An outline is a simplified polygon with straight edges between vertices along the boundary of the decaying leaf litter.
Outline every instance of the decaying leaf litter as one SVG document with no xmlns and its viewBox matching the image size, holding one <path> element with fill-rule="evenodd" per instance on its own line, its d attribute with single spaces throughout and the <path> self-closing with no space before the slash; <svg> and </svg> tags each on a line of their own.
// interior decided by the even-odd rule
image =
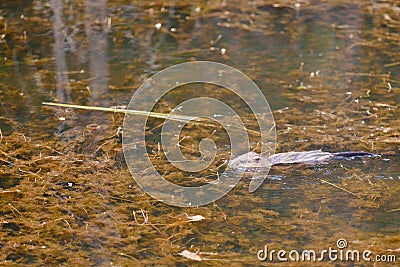
<svg viewBox="0 0 400 267">
<path fill-rule="evenodd" d="M 352 248 L 369 249 L 381 254 L 397 253 L 399 246 L 398 222 L 399 160 L 391 157 L 389 161 L 345 162 L 322 167 L 274 171 L 255 194 L 248 194 L 245 180 L 223 199 L 204 207 L 185 209 L 170 207 L 147 196 L 135 183 L 124 164 L 118 127 L 122 126 L 123 114 L 41 107 L 41 101 L 62 101 L 56 91 L 55 57 L 46 55 L 48 48 L 40 43 L 52 43 L 51 7 L 36 5 L 32 11 L 29 5 L 23 6 L 24 16 L 0 8 L 0 78 L 0 119 L 1 235 L 0 242 L 1 260 L 17 265 L 117 265 L 128 266 L 134 263 L 148 265 L 191 264 L 200 258 L 207 265 L 235 264 L 241 266 L 258 263 L 255 253 L 266 244 L 277 249 L 314 249 L 335 245 L 337 239 L 346 236 Z M 242 3 L 218 1 L 205 5 L 201 2 L 135 3 L 142 10 L 140 21 L 129 21 L 130 17 L 117 5 L 124 5 L 124 1 L 114 1 L 108 8 L 113 16 L 108 38 L 116 49 L 116 58 L 121 59 L 126 43 L 137 41 L 138 47 L 133 57 L 120 60 L 112 67 L 109 90 L 112 97 L 102 100 L 101 106 L 107 107 L 123 104 L 144 79 L 164 67 L 189 60 L 216 60 L 239 68 L 262 86 L 279 88 L 280 104 L 272 103 L 277 127 L 277 151 L 298 151 L 323 148 L 327 150 L 364 150 L 385 154 L 399 154 L 399 25 L 400 17 L 397 4 L 389 1 L 380 3 L 337 1 L 324 3 L 310 2 L 262 2 Z M 272 38 L 295 44 L 311 41 L 311 48 L 333 46 L 320 56 L 318 51 L 302 51 L 302 57 L 290 55 L 299 51 L 294 47 L 273 57 L 262 51 L 250 52 L 253 48 L 227 42 L 230 32 L 246 36 Z M 68 75 L 71 103 L 95 106 L 101 101 L 93 98 L 96 77 L 84 66 L 72 61 L 63 75 Z M 83 34 L 83 24 L 77 23 L 84 12 L 79 1 L 71 1 L 66 29 L 82 40 L 79 46 L 89 45 Z M 149 150 L 154 152 L 153 163 L 172 181 L 187 182 L 187 173 L 178 173 L 165 163 L 165 158 L 158 150 L 157 142 L 149 142 Z M 196 157 L 194 141 L 210 135 L 210 130 L 202 126 L 184 129 L 189 138 L 181 143 L 185 153 Z M 227 156 L 227 150 L 221 149 L 212 169 L 217 170 Z M 215 172 L 204 172 L 195 177 L 203 183 L 215 178 Z M 159 106 L 157 112 L 167 113 L 174 107 L 167 101 Z M 354 62 L 332 68 L 341 57 L 354 58 Z M 160 119 L 149 123 L 149 133 L 156 135 Z M 353 16 L 353 24 L 340 22 L 341 13 Z M 357 24 L 361 19 L 348 9 L 358 9 L 367 20 L 361 24 Z M 332 41 L 324 31 L 334 34 L 339 49 L 337 54 Z M 158 61 L 152 63 L 147 45 L 154 50 Z M 90 26 L 100 31 L 103 23 L 94 21 Z M 323 14 L 310 24 L 308 20 L 316 13 Z M 257 138 L 251 139 L 252 148 L 257 150 Z M 179 24 L 174 33 L 169 26 L 173 23 Z M 195 50 L 191 45 L 194 38 L 199 40 Z M 192 27 L 196 23 L 202 27 L 204 33 Z M 222 134 L 217 136 L 222 144 L 226 137 Z M 206 93 L 218 94 L 211 86 Z M 161 32 L 153 26 L 161 22 Z M 249 129 L 257 129 L 250 120 Z M 176 11 L 171 15 L 172 4 Z"/>
</svg>

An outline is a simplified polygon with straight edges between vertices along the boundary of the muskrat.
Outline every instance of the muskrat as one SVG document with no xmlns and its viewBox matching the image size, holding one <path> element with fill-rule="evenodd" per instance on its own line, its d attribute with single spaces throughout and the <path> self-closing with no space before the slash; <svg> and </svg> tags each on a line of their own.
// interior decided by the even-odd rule
<svg viewBox="0 0 400 267">
<path fill-rule="evenodd" d="M 332 152 L 325 152 L 321 150 L 311 150 L 313 151 L 299 152 L 291 152 L 279 153 L 269 156 L 261 155 L 257 153 L 253 152 L 249 152 L 236 158 L 229 162 L 229 166 L 233 169 L 238 170 L 247 171 L 259 169 L 266 168 L 276 165 L 301 164 L 311 165 L 328 163 L 328 161 L 336 159 L 371 157 L 376 157 L 380 155 L 361 151 L 353 151 L 330 153 Z"/>
</svg>

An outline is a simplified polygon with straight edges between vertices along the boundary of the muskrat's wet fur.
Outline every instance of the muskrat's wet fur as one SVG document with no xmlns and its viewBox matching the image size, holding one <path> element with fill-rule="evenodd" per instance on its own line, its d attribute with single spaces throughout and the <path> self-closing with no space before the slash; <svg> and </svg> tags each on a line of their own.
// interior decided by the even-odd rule
<svg viewBox="0 0 400 267">
<path fill-rule="evenodd" d="M 249 152 L 234 159 L 229 163 L 230 168 L 234 169 L 243 170 L 250 170 L 264 168 L 268 168 L 275 165 L 302 164 L 306 164 L 310 165 L 327 163 L 331 160 L 336 159 L 349 158 L 370 157 L 374 157 L 379 155 L 371 153 L 360 151 L 352 151 L 332 153 L 319 150 L 311 150 L 313 151 L 297 152 L 292 152 L 278 153 L 270 156 L 266 156 L 253 152 Z"/>
</svg>

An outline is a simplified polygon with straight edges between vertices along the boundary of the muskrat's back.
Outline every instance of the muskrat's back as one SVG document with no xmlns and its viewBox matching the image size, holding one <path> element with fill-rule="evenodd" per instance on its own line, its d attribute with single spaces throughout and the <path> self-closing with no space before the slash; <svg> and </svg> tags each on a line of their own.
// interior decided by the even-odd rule
<svg viewBox="0 0 400 267">
<path fill-rule="evenodd" d="M 229 166 L 234 169 L 243 170 L 250 170 L 264 168 L 268 168 L 274 165 L 293 164 L 310 164 L 308 165 L 327 163 L 329 160 L 343 158 L 368 157 L 378 156 L 378 155 L 366 152 L 359 151 L 340 152 L 334 153 L 326 152 L 319 150 L 311 150 L 313 151 L 299 152 L 292 152 L 278 153 L 270 156 L 266 156 L 258 154 L 254 152 L 249 152 L 234 159 L 230 161 Z"/>
<path fill-rule="evenodd" d="M 320 163 L 325 162 L 331 160 L 334 156 L 334 154 L 329 152 L 324 152 L 320 150 L 312 150 L 314 151 L 298 152 L 294 152 L 278 153 L 273 155 L 269 157 L 272 161 L 273 165 L 286 164 L 300 164 L 298 163 L 309 164 Z"/>
</svg>

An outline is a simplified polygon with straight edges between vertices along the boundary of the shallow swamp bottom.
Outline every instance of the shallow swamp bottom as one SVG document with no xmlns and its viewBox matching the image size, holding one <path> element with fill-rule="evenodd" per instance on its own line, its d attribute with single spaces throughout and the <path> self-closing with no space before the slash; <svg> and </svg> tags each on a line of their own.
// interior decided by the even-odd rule
<svg viewBox="0 0 400 267">
<path fill-rule="evenodd" d="M 400 153 L 400 70 L 399 45 L 400 19 L 398 1 L 122 1 L 77 1 L 50 1 L 64 6 L 59 9 L 42 1 L 1 1 L 0 9 L 0 263 L 9 266 L 189 266 L 397 266 L 400 259 L 400 156 L 389 156 Z M 144 80 L 167 66 L 193 60 L 211 60 L 231 65 L 241 70 L 259 85 L 274 110 L 277 139 L 277 152 L 323 150 L 334 152 L 356 150 L 385 154 L 382 158 L 334 162 L 320 166 L 275 168 L 255 193 L 248 193 L 249 180 L 247 176 L 226 196 L 206 206 L 189 208 L 172 207 L 149 197 L 136 183 L 125 164 L 118 128 L 122 126 L 123 115 L 45 107 L 40 104 L 44 101 L 103 106 L 125 105 Z M 370 250 L 374 255 L 397 256 L 397 263 L 351 262 L 325 260 L 321 262 L 259 261 L 256 253 L 267 245 L 269 249 L 291 251 L 336 249 L 338 239 L 346 239 L 348 249 L 361 251 Z M 196 85 L 185 96 L 179 89 L 162 99 L 154 111 L 168 113 L 187 97 L 212 96 L 235 106 L 239 101 L 222 90 Z M 159 153 L 157 138 L 160 122 L 155 120 L 149 129 L 149 150 L 154 165 L 171 181 L 184 184 L 192 182 L 187 173 L 175 171 Z M 183 152 L 194 157 L 199 154 L 191 150 L 203 138 L 213 136 L 217 140 L 228 141 L 212 129 L 187 126 L 181 134 L 191 137 L 181 142 Z M 217 170 L 228 154 L 227 142 L 220 142 L 221 150 L 210 169 Z M 214 173 L 199 172 L 194 183 L 206 183 L 217 178 Z M 257 151 L 258 139 L 250 136 L 251 150 Z M 244 116 L 251 110 L 238 107 Z M 60 35 L 53 33 L 54 29 L 63 29 Z M 107 19 L 97 20 L 98 16 L 106 14 Z M 258 130 L 254 125 L 246 125 L 249 129 Z M 103 10 L 95 5 L 104 3 Z"/>
<path fill-rule="evenodd" d="M 41 141 L 46 138 L 30 137 L 18 132 L 10 132 L 3 136 L 0 144 L 1 162 L 1 188 L 0 194 L 1 214 L 1 261 L 16 264 L 81 266 L 86 265 L 119 266 L 146 265 L 162 266 L 167 265 L 185 266 L 194 262 L 179 254 L 185 250 L 195 252 L 202 258 L 201 265 L 213 265 L 248 266 L 281 264 L 277 262 L 260 262 L 257 258 L 257 251 L 267 246 L 272 249 L 299 250 L 313 249 L 317 251 L 331 247 L 336 248 L 337 239 L 345 238 L 349 248 L 361 251 L 369 249 L 375 254 L 398 255 L 400 241 L 398 196 L 400 192 L 399 158 L 395 157 L 350 161 L 336 161 L 329 165 L 309 167 L 285 167 L 272 170 L 262 186 L 253 194 L 248 192 L 248 177 L 243 179 L 228 195 L 213 203 L 202 207 L 184 208 L 172 207 L 153 199 L 138 187 L 124 163 L 121 142 L 112 127 L 90 125 L 82 128 L 70 129 L 69 133 L 50 142 Z M 350 266 L 348 262 L 330 262 L 335 266 Z M 202 215 L 205 220 L 192 220 L 195 215 Z M 313 265 L 329 265 L 329 262 L 313 262 Z M 287 262 L 289 266 L 297 266 L 295 262 Z M 175 177 L 179 180 L 179 174 L 170 173 Z M 163 159 L 159 159 L 159 165 L 164 164 Z M 356 267 L 364 264 L 355 262 Z"/>
</svg>

